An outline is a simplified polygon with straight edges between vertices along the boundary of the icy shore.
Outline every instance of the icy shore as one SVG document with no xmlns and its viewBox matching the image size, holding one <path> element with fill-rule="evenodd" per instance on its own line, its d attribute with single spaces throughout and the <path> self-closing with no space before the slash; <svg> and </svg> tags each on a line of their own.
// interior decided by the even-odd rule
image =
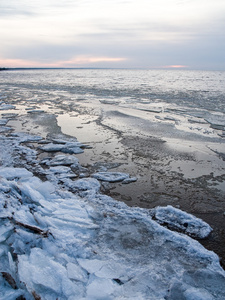
<svg viewBox="0 0 225 300">
<path fill-rule="evenodd" d="M 0 136 L 1 165 L 0 175 L 0 299 L 16 299 L 94 299 L 152 299 L 196 299 L 225 299 L 225 272 L 220 266 L 218 256 L 205 248 L 186 234 L 201 237 L 207 236 L 211 230 L 210 226 L 191 215 L 169 206 L 152 209 L 131 208 L 126 205 L 100 193 L 101 181 L 128 180 L 130 175 L 111 172 L 97 172 L 91 177 L 85 177 L 85 171 L 74 154 L 83 151 L 83 145 L 74 140 L 62 140 L 61 136 L 54 140 L 45 140 L 40 137 L 22 133 Z M 41 159 L 37 158 L 39 151 L 57 151 L 56 155 Z M 40 145 L 33 148 L 27 146 L 28 141 Z M 169 225 L 168 227 L 180 232 L 172 231 L 161 225 Z"/>
</svg>

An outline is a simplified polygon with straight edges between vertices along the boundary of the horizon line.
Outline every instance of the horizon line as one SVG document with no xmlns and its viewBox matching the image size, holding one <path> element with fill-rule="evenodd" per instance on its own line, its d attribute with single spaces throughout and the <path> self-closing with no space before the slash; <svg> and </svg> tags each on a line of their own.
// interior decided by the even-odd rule
<svg viewBox="0 0 225 300">
<path fill-rule="evenodd" d="M 23 70 L 77 70 L 86 70 L 92 70 L 99 70 L 111 70 L 158 70 L 174 70 L 179 71 L 177 70 L 196 71 L 225 71 L 224 69 L 220 70 L 216 69 L 207 69 L 197 68 L 179 67 L 179 68 L 164 66 L 160 66 L 162 67 L 151 67 L 147 68 L 141 67 L 96 67 L 0 67 L 0 71 L 4 71 Z"/>
</svg>

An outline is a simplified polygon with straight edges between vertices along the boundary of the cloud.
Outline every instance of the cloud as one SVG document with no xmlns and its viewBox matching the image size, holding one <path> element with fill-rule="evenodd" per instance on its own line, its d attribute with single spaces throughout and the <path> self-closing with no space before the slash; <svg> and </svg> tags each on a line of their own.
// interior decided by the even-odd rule
<svg viewBox="0 0 225 300">
<path fill-rule="evenodd" d="M 71 58 L 70 60 L 66 60 L 60 61 L 55 62 L 55 66 L 60 67 L 78 67 L 83 66 L 81 67 L 88 66 L 96 66 L 96 64 L 106 63 L 108 64 L 113 63 L 113 64 L 127 60 L 126 58 L 120 57 L 101 57 L 95 56 L 82 55 Z"/>
<path fill-rule="evenodd" d="M 10 68 L 19 68 L 40 67 L 44 67 L 44 63 L 43 65 L 42 63 L 29 60 L 17 59 L 11 58 L 13 59 L 4 59 L 0 58 L 0 66 Z"/>
<path fill-rule="evenodd" d="M 171 69 L 179 69 L 188 68 L 188 66 L 182 65 L 171 65 L 167 66 L 162 66 L 162 68 Z"/>
<path fill-rule="evenodd" d="M 89 65 L 87 66 L 96 66 L 96 64 L 103 63 L 114 63 L 112 64 L 119 62 L 127 60 L 125 59 L 127 58 L 115 57 L 100 57 L 94 56 L 88 55 L 90 56 L 81 55 L 83 56 L 78 56 L 74 57 L 69 60 L 64 60 L 60 61 L 56 60 L 50 62 L 48 61 L 35 60 L 19 59 L 1 59 L 0 57 L 0 65 L 6 67 L 16 68 L 27 67 L 41 67 L 46 68 L 44 67 L 61 68 L 66 68 L 64 67 L 71 68 L 83 66 L 82 67 Z"/>
<path fill-rule="evenodd" d="M 82 66 L 99 66 L 146 67 L 178 65 L 199 66 L 211 66 L 220 64 L 225 67 L 223 55 L 225 45 L 224 41 L 225 23 L 225 0 L 217 0 L 217 6 L 213 0 L 206 1 L 200 0 L 191 1 L 179 0 L 124 0 L 98 0 L 94 1 L 88 0 L 41 0 L 37 1 L 21 0 L 1 0 L 0 5 L 0 30 L 1 42 L 0 57 L 5 58 L 5 62 L 14 60 L 17 65 L 23 62 L 26 66 L 30 64 L 44 66 L 52 66 L 58 64 L 62 66 L 77 65 Z"/>
<path fill-rule="evenodd" d="M 30 6 L 23 5 L 23 2 L 19 2 L 15 0 L 9 0 L 11 1 L 5 0 L 1 0 L 0 5 L 0 16 L 5 18 L 9 18 L 13 16 L 13 17 L 18 16 L 23 16 L 32 17 L 36 15 L 35 10 L 32 10 Z"/>
</svg>

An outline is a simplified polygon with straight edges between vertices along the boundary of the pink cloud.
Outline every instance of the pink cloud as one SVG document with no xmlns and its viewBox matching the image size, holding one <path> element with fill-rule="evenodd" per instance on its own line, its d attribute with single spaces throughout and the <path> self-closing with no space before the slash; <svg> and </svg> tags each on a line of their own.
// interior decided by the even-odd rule
<svg viewBox="0 0 225 300">
<path fill-rule="evenodd" d="M 125 58 L 111 57 L 107 57 L 101 56 L 103 57 L 88 56 L 84 56 L 80 55 L 82 56 L 77 56 L 67 61 L 59 61 L 57 62 L 57 66 L 62 67 L 74 67 L 84 65 L 91 65 L 104 62 L 107 63 L 107 62 L 110 63 L 125 61 L 127 59 Z"/>
<path fill-rule="evenodd" d="M 25 68 L 33 67 L 42 68 L 47 67 L 51 68 L 64 67 L 75 67 L 85 65 L 91 65 L 104 62 L 107 63 L 114 63 L 124 61 L 127 59 L 125 58 L 108 57 L 88 56 L 78 56 L 71 59 L 72 60 L 67 60 L 51 62 L 44 62 L 28 60 L 18 59 L 0 59 L 0 66 L 2 67 L 17 68 Z"/>
<path fill-rule="evenodd" d="M 163 68 L 168 68 L 175 69 L 184 68 L 188 68 L 188 66 L 184 65 L 169 65 L 167 66 L 163 66 Z"/>
</svg>

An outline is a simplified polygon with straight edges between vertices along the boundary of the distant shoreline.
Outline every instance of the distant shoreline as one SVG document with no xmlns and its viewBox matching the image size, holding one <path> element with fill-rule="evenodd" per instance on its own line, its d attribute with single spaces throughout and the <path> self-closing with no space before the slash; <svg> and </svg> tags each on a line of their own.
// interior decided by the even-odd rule
<svg viewBox="0 0 225 300">
<path fill-rule="evenodd" d="M 72 68 L 66 67 L 58 67 L 54 68 L 50 67 L 23 67 L 13 68 L 9 67 L 11 68 L 0 68 L 0 71 L 5 70 L 10 70 L 8 71 L 15 70 L 77 70 L 75 69 L 82 70 L 90 70 L 88 69 L 97 70 L 118 69 L 120 70 L 127 69 L 129 70 L 131 68 L 106 68 L 88 67 L 76 67 Z"/>
<path fill-rule="evenodd" d="M 208 70 L 188 69 L 178 69 L 158 68 L 119 68 L 95 67 L 50 67 L 5 67 L 0 67 L 0 71 L 21 71 L 40 70 L 146 70 L 144 71 L 155 70 L 174 71 L 194 71 L 219 72 L 225 72 L 225 70 Z"/>
</svg>

